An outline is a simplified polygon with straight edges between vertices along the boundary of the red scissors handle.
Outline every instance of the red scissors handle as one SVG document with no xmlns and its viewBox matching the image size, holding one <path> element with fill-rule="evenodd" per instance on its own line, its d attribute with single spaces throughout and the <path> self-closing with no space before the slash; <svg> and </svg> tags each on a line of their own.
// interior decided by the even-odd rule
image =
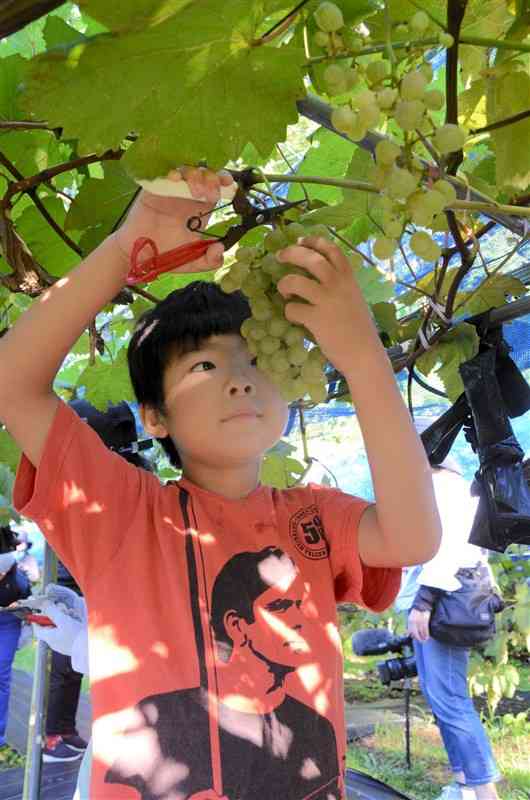
<svg viewBox="0 0 530 800">
<path fill-rule="evenodd" d="M 210 246 L 218 240 L 214 239 L 201 239 L 180 246 L 160 255 L 154 241 L 147 237 L 141 237 L 135 241 L 131 254 L 131 266 L 126 281 L 126 285 L 134 285 L 149 282 L 159 275 L 177 268 L 195 260 L 203 256 Z M 139 262 L 139 255 L 148 246 L 152 252 L 151 257 Z"/>
</svg>

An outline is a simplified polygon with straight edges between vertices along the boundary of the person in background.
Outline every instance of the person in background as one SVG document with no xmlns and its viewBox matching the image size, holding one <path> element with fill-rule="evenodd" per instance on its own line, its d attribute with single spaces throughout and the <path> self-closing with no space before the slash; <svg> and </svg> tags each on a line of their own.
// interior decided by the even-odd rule
<svg viewBox="0 0 530 800">
<path fill-rule="evenodd" d="M 0 749 L 7 746 L 6 735 L 12 668 L 21 633 L 22 621 L 10 613 L 2 613 L 2 609 L 30 595 L 31 589 L 27 576 L 18 568 L 15 553 L 19 542 L 15 533 L 7 526 L 1 526 L 0 531 Z"/>
<path fill-rule="evenodd" d="M 433 468 L 433 481 L 436 499 L 442 523 L 442 540 L 438 553 L 427 563 L 403 569 L 402 586 L 395 602 L 395 609 L 408 613 L 408 633 L 412 636 L 420 687 L 438 725 L 453 775 L 453 783 L 445 787 L 437 800 L 498 800 L 495 784 L 501 777 L 496 765 L 489 740 L 468 692 L 467 679 L 470 650 L 445 644 L 430 637 L 429 624 L 437 590 L 454 591 L 462 586 L 458 578 L 460 571 L 478 570 L 485 580 L 493 580 L 487 561 L 487 551 L 467 542 L 474 518 L 478 499 L 472 496 L 470 486 L 462 476 L 457 461 L 448 457 L 439 468 Z"/>
<path fill-rule="evenodd" d="M 16 553 L 18 568 L 24 572 L 31 584 L 37 583 L 40 579 L 40 570 L 38 562 L 36 558 L 30 551 L 34 543 L 30 540 L 27 531 L 17 532 L 17 538 L 19 543 L 16 548 Z"/>
</svg>

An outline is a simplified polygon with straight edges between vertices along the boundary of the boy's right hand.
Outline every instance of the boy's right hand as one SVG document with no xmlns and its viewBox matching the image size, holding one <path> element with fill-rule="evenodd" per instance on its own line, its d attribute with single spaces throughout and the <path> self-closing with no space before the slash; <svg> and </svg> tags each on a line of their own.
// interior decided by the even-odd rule
<svg viewBox="0 0 530 800">
<path fill-rule="evenodd" d="M 176 181 L 185 180 L 194 199 L 186 199 L 157 195 L 142 190 L 136 199 L 125 221 L 113 236 L 123 254 L 129 259 L 135 241 L 141 237 L 148 237 L 154 241 L 160 254 L 200 238 L 200 234 L 190 231 L 187 227 L 187 222 L 190 217 L 205 213 L 209 208 L 213 209 L 219 200 L 222 186 L 232 186 L 234 182 L 230 173 L 223 171 L 217 173 L 202 167 L 183 167 L 168 174 L 168 179 Z M 221 243 L 213 243 L 204 256 L 179 268 L 179 272 L 197 272 L 217 268 L 222 264 L 224 248 Z M 208 214 L 202 218 L 205 229 L 209 218 Z"/>
</svg>

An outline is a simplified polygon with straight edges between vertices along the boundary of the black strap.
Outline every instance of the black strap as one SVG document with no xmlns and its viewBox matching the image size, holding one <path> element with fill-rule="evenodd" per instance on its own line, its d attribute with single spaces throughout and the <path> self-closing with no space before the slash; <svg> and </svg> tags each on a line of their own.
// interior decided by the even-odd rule
<svg viewBox="0 0 530 800">
<path fill-rule="evenodd" d="M 188 510 L 188 505 L 190 498 L 189 492 L 185 489 L 179 487 L 179 500 L 184 523 L 186 530 L 186 554 L 189 582 L 190 598 L 192 617 L 194 628 L 196 649 L 199 664 L 200 680 L 200 685 L 204 690 L 208 691 L 208 678 L 206 664 L 206 657 L 204 637 L 201 621 L 201 617 L 199 599 L 199 584 L 197 567 L 193 545 L 190 520 Z"/>
</svg>

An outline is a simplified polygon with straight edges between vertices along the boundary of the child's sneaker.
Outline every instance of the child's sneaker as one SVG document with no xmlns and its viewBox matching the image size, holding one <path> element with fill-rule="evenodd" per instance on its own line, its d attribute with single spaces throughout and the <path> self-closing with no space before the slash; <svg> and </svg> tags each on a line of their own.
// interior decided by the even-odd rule
<svg viewBox="0 0 530 800">
<path fill-rule="evenodd" d="M 87 749 L 88 743 L 81 737 L 77 733 L 68 735 L 62 734 L 62 739 L 65 744 L 72 749 L 79 752 L 83 752 Z"/>
<path fill-rule="evenodd" d="M 473 789 L 454 782 L 453 784 L 446 786 L 436 800 L 476 800 L 476 795 Z"/>
<path fill-rule="evenodd" d="M 82 752 L 73 749 L 64 743 L 63 737 L 59 735 L 47 736 L 46 739 L 45 746 L 42 751 L 42 758 L 43 762 L 64 762 L 76 760 L 82 757 Z"/>
</svg>

